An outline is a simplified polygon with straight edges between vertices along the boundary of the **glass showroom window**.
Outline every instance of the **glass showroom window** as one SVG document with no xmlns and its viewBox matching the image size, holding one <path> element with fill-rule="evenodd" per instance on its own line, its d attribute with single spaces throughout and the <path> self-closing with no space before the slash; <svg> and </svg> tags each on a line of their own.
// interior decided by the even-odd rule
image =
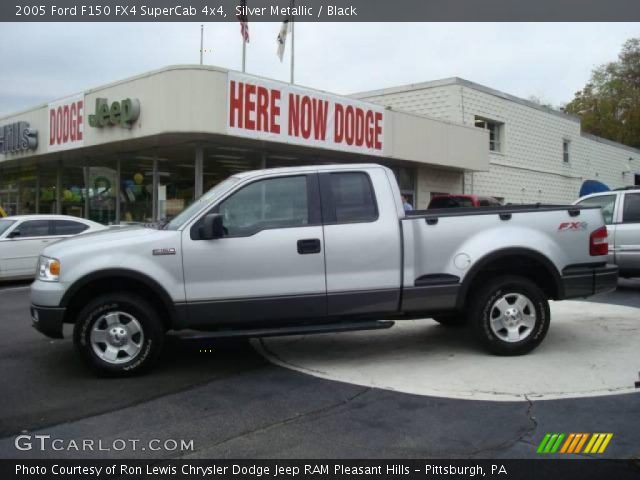
<svg viewBox="0 0 640 480">
<path fill-rule="evenodd" d="M 153 159 L 145 156 L 135 156 L 121 159 L 121 189 L 120 193 L 121 211 L 120 223 L 145 223 L 153 221 Z"/>
<path fill-rule="evenodd" d="M 261 168 L 261 153 L 243 147 L 227 146 L 219 145 L 221 146 L 206 146 L 203 163 L 203 190 L 205 192 L 230 176 L 244 171 L 253 170 Z"/>
<path fill-rule="evenodd" d="M 88 219 L 107 225 L 117 223 L 116 212 L 116 207 L 117 189 L 119 180 L 117 173 L 117 159 L 109 157 L 92 157 L 87 160 L 84 172 L 86 179 L 86 193 L 88 196 Z"/>
<path fill-rule="evenodd" d="M 53 214 L 57 213 L 56 201 L 57 197 L 56 192 L 56 188 L 58 164 L 56 161 L 51 161 L 47 162 L 42 162 L 38 168 L 39 176 L 39 213 L 44 214 Z"/>
<path fill-rule="evenodd" d="M 158 220 L 163 221 L 169 221 L 177 215 L 193 202 L 194 198 L 195 176 L 195 163 L 193 159 L 193 149 L 188 149 L 182 155 L 165 160 L 158 161 L 159 188 L 158 195 Z"/>
<path fill-rule="evenodd" d="M 18 190 L 16 174 L 15 170 L 12 170 L 5 168 L 0 171 L 0 207 L 2 210 L 0 217 L 3 211 L 5 215 L 14 215 L 18 214 L 18 206 L 19 202 L 18 197 Z"/>
<path fill-rule="evenodd" d="M 3 211 L 6 215 L 27 214 L 32 214 L 36 213 L 37 205 L 37 173 L 35 167 L 26 167 L 12 166 L 0 170 L 0 210 L 0 217 Z"/>
<path fill-rule="evenodd" d="M 503 137 L 504 123 L 494 121 L 476 116 L 475 119 L 475 125 L 476 127 L 485 129 L 489 131 L 489 147 L 490 151 L 497 152 L 502 152 L 503 146 Z"/>
<path fill-rule="evenodd" d="M 85 188 L 85 170 L 80 162 L 66 162 L 62 165 L 61 176 L 61 214 L 84 218 L 86 209 L 85 198 L 86 193 Z"/>
<path fill-rule="evenodd" d="M 412 207 L 417 208 L 416 201 L 415 187 L 416 183 L 416 172 L 414 168 L 400 167 L 390 167 L 394 173 L 398 183 L 401 193 Z"/>
</svg>

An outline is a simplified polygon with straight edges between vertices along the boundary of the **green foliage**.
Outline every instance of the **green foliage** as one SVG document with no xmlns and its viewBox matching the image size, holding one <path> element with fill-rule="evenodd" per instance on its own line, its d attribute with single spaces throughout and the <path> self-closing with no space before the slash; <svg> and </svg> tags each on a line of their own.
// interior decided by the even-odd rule
<svg viewBox="0 0 640 480">
<path fill-rule="evenodd" d="M 581 116 L 583 131 L 640 149 L 640 38 L 633 38 L 626 41 L 622 48 L 617 61 L 599 66 L 592 73 L 591 79 L 584 88 L 576 93 L 574 99 L 564 107 L 566 112 Z"/>
</svg>

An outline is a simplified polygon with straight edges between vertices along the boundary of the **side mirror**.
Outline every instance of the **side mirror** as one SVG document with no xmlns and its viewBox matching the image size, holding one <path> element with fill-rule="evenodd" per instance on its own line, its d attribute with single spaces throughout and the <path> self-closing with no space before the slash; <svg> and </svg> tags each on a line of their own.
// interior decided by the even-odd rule
<svg viewBox="0 0 640 480">
<path fill-rule="evenodd" d="M 223 218 L 221 214 L 215 213 L 210 213 L 212 214 L 207 214 L 204 218 L 203 224 L 199 228 L 199 233 L 200 239 L 205 240 L 209 240 L 221 238 L 224 236 Z"/>
<path fill-rule="evenodd" d="M 19 237 L 21 234 L 19 230 L 15 230 L 10 233 L 9 232 L 8 238 L 12 238 Z"/>
</svg>

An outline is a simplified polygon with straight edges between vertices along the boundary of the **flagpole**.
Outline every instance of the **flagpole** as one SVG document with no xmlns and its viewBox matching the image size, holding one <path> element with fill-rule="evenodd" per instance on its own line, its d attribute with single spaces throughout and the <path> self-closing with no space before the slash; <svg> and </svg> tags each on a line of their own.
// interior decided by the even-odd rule
<svg viewBox="0 0 640 480">
<path fill-rule="evenodd" d="M 201 29 L 200 54 L 200 65 L 204 64 L 203 63 L 203 25 L 201 25 Z"/>
<path fill-rule="evenodd" d="M 245 73 L 246 67 L 246 41 L 243 37 L 242 61 L 242 72 Z"/>
<path fill-rule="evenodd" d="M 291 77 L 290 83 L 294 85 L 294 59 L 295 37 L 295 33 L 294 26 L 295 24 L 294 17 L 292 14 L 291 19 L 291 71 L 290 73 Z"/>
</svg>

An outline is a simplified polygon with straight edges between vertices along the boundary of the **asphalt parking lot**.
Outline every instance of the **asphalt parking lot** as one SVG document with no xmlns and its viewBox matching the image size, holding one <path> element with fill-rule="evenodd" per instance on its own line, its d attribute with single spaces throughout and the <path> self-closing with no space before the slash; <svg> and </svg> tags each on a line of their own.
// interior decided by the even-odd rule
<svg viewBox="0 0 640 480">
<path fill-rule="evenodd" d="M 68 334 L 64 340 L 49 340 L 31 328 L 28 311 L 28 285 L 24 284 L 0 285 L 0 374 L 4 407 L 0 411 L 0 458 L 242 458 L 535 458 L 537 446 L 546 432 L 610 432 L 614 435 L 603 457 L 640 459 L 640 391 L 623 394 L 540 400 L 528 397 L 517 401 L 472 400 L 394 391 L 374 385 L 330 380 L 272 363 L 247 341 L 211 342 L 171 338 L 157 368 L 146 376 L 127 379 L 97 379 L 78 362 Z M 99 439 L 110 445 L 117 438 L 148 440 L 153 439 L 193 440 L 193 451 L 104 450 L 99 452 L 16 450 L 15 437 L 20 433 L 45 434 L 64 439 Z M 640 308 L 640 280 L 621 280 L 618 291 L 592 299 L 593 303 Z M 449 342 L 452 350 L 470 348 L 459 334 L 436 326 L 443 343 Z M 464 364 L 445 365 L 451 378 L 459 374 Z M 572 371 L 572 362 L 565 361 L 557 369 Z M 635 362 L 635 371 L 640 371 L 640 347 Z M 640 345 L 637 329 L 627 335 L 635 335 Z M 485 353 L 475 352 L 479 361 Z M 487 379 L 496 373 L 487 371 Z"/>
</svg>

